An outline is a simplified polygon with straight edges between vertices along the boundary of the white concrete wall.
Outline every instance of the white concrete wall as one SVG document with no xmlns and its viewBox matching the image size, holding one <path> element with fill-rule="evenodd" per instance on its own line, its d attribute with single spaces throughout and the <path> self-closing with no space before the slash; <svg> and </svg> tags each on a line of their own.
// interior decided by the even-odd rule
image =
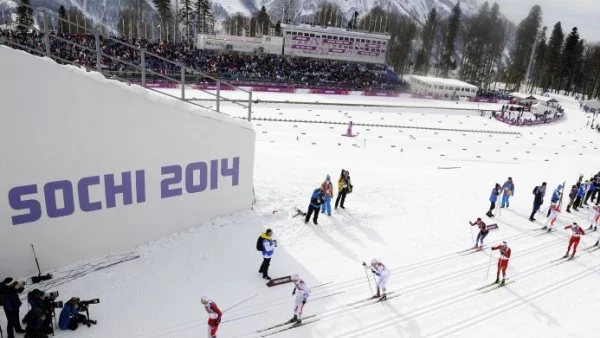
<svg viewBox="0 0 600 338">
<path fill-rule="evenodd" d="M 35 245 L 42 269 L 47 270 L 86 258 L 131 249 L 150 240 L 197 225 L 211 218 L 251 207 L 253 199 L 253 176 L 255 133 L 250 124 L 221 114 L 202 110 L 186 103 L 164 97 L 141 88 L 106 80 L 99 74 L 86 72 L 71 66 L 60 66 L 52 61 L 0 46 L 0 100 L 2 107 L 0 117 L 0 276 L 27 277 L 36 271 L 30 244 Z M 120 192 L 110 187 L 129 181 Z M 232 175 L 227 169 L 238 164 L 237 174 Z"/>
</svg>

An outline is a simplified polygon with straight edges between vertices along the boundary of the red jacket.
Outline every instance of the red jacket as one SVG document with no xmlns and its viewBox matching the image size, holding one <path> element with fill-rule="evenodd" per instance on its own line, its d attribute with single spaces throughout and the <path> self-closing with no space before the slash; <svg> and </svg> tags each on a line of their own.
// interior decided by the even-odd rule
<svg viewBox="0 0 600 338">
<path fill-rule="evenodd" d="M 577 229 L 573 228 L 573 226 L 571 225 L 567 226 L 563 229 L 572 229 L 572 237 L 580 237 L 580 235 L 585 235 L 585 233 L 580 225 L 579 227 L 578 225 Z"/>
<path fill-rule="evenodd" d="M 220 321 L 221 321 L 222 313 L 216 304 L 215 302 L 209 301 L 209 303 L 205 305 L 205 309 L 207 312 L 209 318 L 208 323 L 208 324 L 212 326 L 216 326 L 219 325 Z"/>
<path fill-rule="evenodd" d="M 503 247 L 502 245 L 499 245 L 492 247 L 492 250 L 500 250 L 500 258 L 498 259 L 507 260 L 510 258 L 511 254 L 511 249 L 508 247 Z"/>
</svg>

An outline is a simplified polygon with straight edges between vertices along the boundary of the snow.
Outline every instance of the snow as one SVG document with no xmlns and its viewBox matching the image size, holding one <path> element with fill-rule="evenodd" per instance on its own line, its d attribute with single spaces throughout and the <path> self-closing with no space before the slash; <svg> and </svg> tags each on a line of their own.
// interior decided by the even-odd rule
<svg viewBox="0 0 600 338">
<path fill-rule="evenodd" d="M 293 306 L 290 284 L 267 288 L 257 271 L 262 259 L 254 247 L 256 238 L 265 228 L 272 228 L 279 244 L 271 263 L 270 276 L 276 277 L 299 273 L 313 290 L 303 316 L 317 314 L 320 320 L 272 337 L 498 337 L 591 337 L 600 327 L 596 318 L 600 305 L 594 291 L 600 280 L 597 253 L 585 254 L 583 248 L 596 242 L 597 232 L 583 237 L 578 251 L 583 254 L 574 261 L 559 265 L 548 264 L 565 253 L 569 234 L 561 228 L 576 219 L 587 229 L 587 210 L 559 214 L 557 233 L 535 236 L 544 219 L 552 191 L 564 181 L 572 185 L 580 174 L 590 175 L 598 170 L 598 133 L 585 127 L 586 117 L 573 98 L 557 97 L 566 111 L 566 118 L 559 123 L 532 127 L 512 127 L 480 115 L 475 103 L 404 99 L 256 93 L 254 99 L 370 103 L 387 103 L 416 106 L 412 108 L 343 107 L 268 103 L 252 105 L 256 117 L 299 118 L 324 121 L 406 125 L 411 128 L 386 128 L 355 126 L 358 137 L 344 138 L 345 124 L 254 121 L 257 137 L 255 177 L 256 204 L 254 209 L 211 220 L 192 229 L 151 242 L 119 257 L 141 257 L 96 271 L 89 269 L 104 258 L 54 271 L 56 283 L 75 271 L 89 271 L 83 276 L 46 289 L 60 291 L 61 301 L 76 295 L 83 299 L 99 297 L 102 303 L 92 306 L 90 314 L 99 324 L 72 332 L 57 332 L 58 337 L 206 337 L 206 316 L 199 297 L 209 295 L 223 310 L 258 293 L 256 297 L 226 312 L 217 337 L 258 337 L 257 330 L 291 319 Z M 312 191 L 329 173 L 336 181 L 342 168 L 350 171 L 355 191 L 346 199 L 346 210 L 336 209 L 331 217 L 321 214 L 317 226 L 293 217 L 293 207 L 306 208 Z M 495 279 L 496 250 L 463 255 L 455 253 L 473 245 L 474 230 L 467 224 L 478 217 L 500 226 L 485 239 L 488 245 L 505 239 L 513 250 L 507 274 L 516 282 L 504 288 L 484 294 L 474 289 Z M 371 295 L 361 261 L 368 261 L 376 256 L 393 271 L 388 288 L 401 295 L 384 303 L 363 307 L 346 305 Z M 501 210 L 493 221 L 484 217 L 493 183 L 502 183 L 511 175 L 516 185 L 510 208 Z M 527 221 L 532 205 L 531 189 L 545 181 L 549 183 L 545 203 L 535 223 Z M 223 109 L 243 119 L 245 108 L 223 103 Z M 438 127 L 462 131 L 439 131 L 417 128 Z M 224 321 L 253 314 L 241 320 Z M 496 131 L 511 131 L 515 134 L 501 134 Z M 439 110 L 459 107 L 464 110 Z"/>
</svg>

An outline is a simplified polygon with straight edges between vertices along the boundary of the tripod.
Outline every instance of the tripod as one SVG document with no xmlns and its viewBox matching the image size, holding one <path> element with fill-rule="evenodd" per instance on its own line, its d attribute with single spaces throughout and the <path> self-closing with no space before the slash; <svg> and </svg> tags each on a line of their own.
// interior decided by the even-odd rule
<svg viewBox="0 0 600 338">
<path fill-rule="evenodd" d="M 85 323 L 88 327 L 92 326 L 89 324 L 97 324 L 97 321 L 95 320 L 91 320 L 89 313 L 89 307 L 86 307 L 86 312 L 87 318 Z"/>
</svg>

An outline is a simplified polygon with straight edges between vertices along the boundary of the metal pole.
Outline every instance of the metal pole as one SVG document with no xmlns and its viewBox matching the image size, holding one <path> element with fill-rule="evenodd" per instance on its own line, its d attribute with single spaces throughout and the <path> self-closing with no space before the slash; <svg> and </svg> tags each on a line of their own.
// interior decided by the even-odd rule
<svg viewBox="0 0 600 338">
<path fill-rule="evenodd" d="M 181 68 L 181 99 L 184 100 L 185 100 L 185 67 L 182 63 Z"/>
<path fill-rule="evenodd" d="M 220 80 L 217 80 L 216 91 L 216 111 L 219 112 L 220 112 Z"/>
<path fill-rule="evenodd" d="M 145 54 L 145 50 L 141 49 L 141 81 L 142 87 L 146 88 L 146 67 Z"/>
<path fill-rule="evenodd" d="M 250 90 L 249 94 L 248 105 L 248 122 L 251 122 L 251 116 L 252 100 L 252 93 Z"/>
<path fill-rule="evenodd" d="M 95 37 L 96 57 L 96 67 L 98 71 L 101 71 L 101 54 L 100 39 L 100 35 L 98 27 L 95 31 Z"/>
<path fill-rule="evenodd" d="M 47 56 L 51 56 L 51 54 L 49 38 L 48 19 L 47 13 L 44 9 L 43 14 L 43 24 L 44 34 L 44 38 L 46 53 Z"/>
</svg>

